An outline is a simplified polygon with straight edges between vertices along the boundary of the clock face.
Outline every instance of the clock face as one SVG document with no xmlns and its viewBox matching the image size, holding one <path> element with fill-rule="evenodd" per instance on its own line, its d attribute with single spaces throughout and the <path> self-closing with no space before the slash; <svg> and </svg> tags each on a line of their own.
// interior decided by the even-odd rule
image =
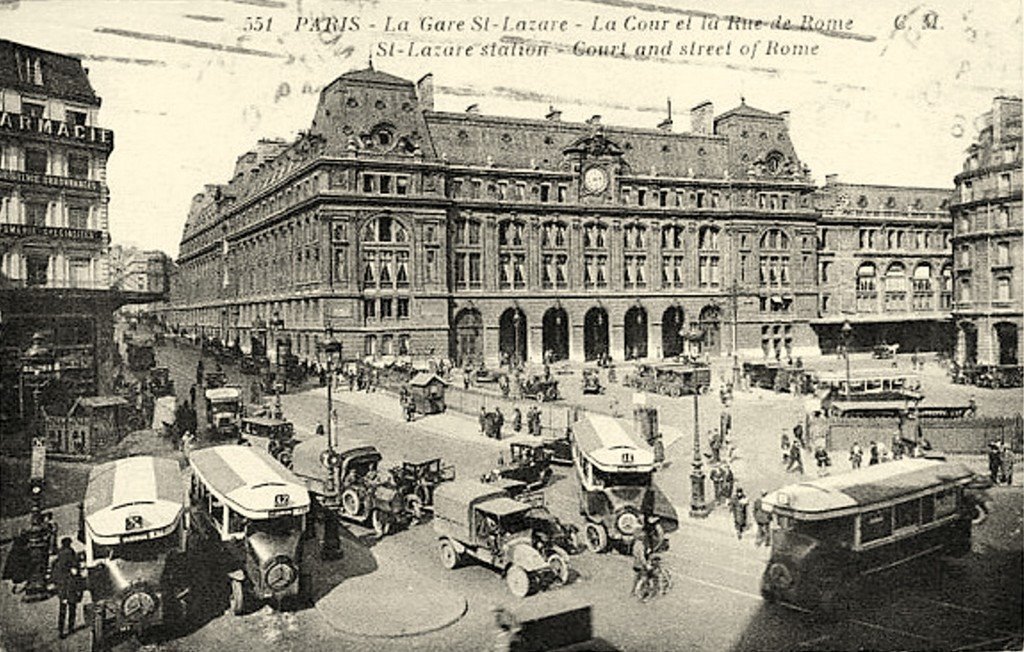
<svg viewBox="0 0 1024 652">
<path fill-rule="evenodd" d="M 604 169 L 597 167 L 591 167 L 585 171 L 583 180 L 585 189 L 591 193 L 599 193 L 605 190 L 608 184 L 608 176 Z"/>
</svg>

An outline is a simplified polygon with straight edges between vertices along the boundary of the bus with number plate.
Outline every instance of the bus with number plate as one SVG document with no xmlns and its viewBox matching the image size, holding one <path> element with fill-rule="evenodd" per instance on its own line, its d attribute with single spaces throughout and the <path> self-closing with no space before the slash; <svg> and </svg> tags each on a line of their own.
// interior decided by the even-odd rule
<svg viewBox="0 0 1024 652">
<path fill-rule="evenodd" d="M 90 471 L 81 513 L 81 529 L 85 546 L 87 583 L 92 600 L 85 608 L 86 621 L 91 628 L 93 649 L 105 649 L 113 636 L 130 631 L 136 634 L 185 616 L 189 589 L 186 555 L 189 523 L 184 485 L 178 463 L 172 459 L 138 456 L 102 463 Z"/>
<path fill-rule="evenodd" d="M 230 605 L 233 614 L 243 614 L 254 601 L 272 601 L 280 605 L 282 601 L 306 599 L 308 588 L 308 577 L 303 566 L 302 541 L 310 505 L 309 494 L 301 481 L 263 449 L 244 445 L 223 445 L 193 451 L 189 457 L 192 474 L 190 494 L 195 531 L 205 540 L 225 554 L 228 576 L 231 582 Z"/>
<path fill-rule="evenodd" d="M 588 547 L 594 552 L 602 552 L 612 547 L 628 549 L 643 526 L 644 518 L 653 514 L 654 491 L 651 480 L 655 471 L 654 455 L 651 449 L 623 427 L 619 420 L 601 414 L 587 413 L 573 425 L 572 434 L 573 463 L 579 485 L 580 512 L 585 518 L 584 536 Z"/>
<path fill-rule="evenodd" d="M 975 479 L 975 473 L 962 464 L 915 457 L 874 465 L 852 471 L 787 486 L 766 495 L 762 504 L 772 514 L 771 555 L 761 581 L 765 599 L 832 611 L 848 596 L 847 591 L 859 579 L 892 570 L 914 560 L 931 555 L 960 556 L 970 551 L 973 505 L 966 491 Z"/>
</svg>

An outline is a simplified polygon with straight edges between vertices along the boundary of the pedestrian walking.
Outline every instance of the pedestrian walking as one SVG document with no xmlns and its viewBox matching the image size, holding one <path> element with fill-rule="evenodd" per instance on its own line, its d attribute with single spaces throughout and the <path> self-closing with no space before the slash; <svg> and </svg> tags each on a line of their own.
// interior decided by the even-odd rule
<svg viewBox="0 0 1024 652">
<path fill-rule="evenodd" d="M 737 533 L 737 537 L 741 540 L 744 532 L 748 527 L 748 510 L 749 504 L 742 488 L 737 488 L 735 495 L 731 500 L 730 507 L 733 516 L 734 524 Z"/>
<path fill-rule="evenodd" d="M 1006 485 L 1012 485 L 1014 458 L 1013 452 L 1009 445 L 1004 442 L 1001 446 L 1001 453 L 1000 457 L 1001 467 L 1001 476 Z"/>
<path fill-rule="evenodd" d="M 318 422 L 316 426 L 315 433 L 318 436 L 324 436 L 325 434 L 325 428 L 323 424 Z"/>
<path fill-rule="evenodd" d="M 771 535 L 770 531 L 771 513 L 766 510 L 763 505 L 763 498 L 767 495 L 767 491 L 762 490 L 760 495 L 755 501 L 753 507 L 753 514 L 757 530 L 755 541 L 756 548 L 762 545 L 770 547 L 771 543 Z"/>
<path fill-rule="evenodd" d="M 726 410 L 723 410 L 720 417 L 720 431 L 723 437 L 731 434 L 732 419 L 730 411 Z"/>
<path fill-rule="evenodd" d="M 804 439 L 804 429 L 803 424 L 797 423 L 793 428 L 793 432 L 794 438 L 799 444 L 801 448 L 807 448 Z"/>
<path fill-rule="evenodd" d="M 896 460 L 902 459 L 904 452 L 904 443 L 899 433 L 893 435 L 891 444 L 892 458 Z"/>
<path fill-rule="evenodd" d="M 514 407 L 512 413 L 512 428 L 514 432 L 518 434 L 521 430 L 522 424 L 522 413 L 518 407 Z"/>
<path fill-rule="evenodd" d="M 487 431 L 487 425 L 488 415 L 484 406 L 481 406 L 479 415 L 478 420 L 479 421 L 480 433 L 485 436 L 489 436 L 489 433 Z"/>
<path fill-rule="evenodd" d="M 713 430 L 709 438 L 709 448 L 711 451 L 712 462 L 718 464 L 721 460 L 721 455 L 722 441 L 718 432 Z"/>
<path fill-rule="evenodd" d="M 58 624 L 58 630 L 60 638 L 64 638 L 74 630 L 78 603 L 81 599 L 81 593 L 78 584 L 78 560 L 77 555 L 71 546 L 72 541 L 70 537 L 64 537 L 52 568 L 51 575 L 59 601 Z"/>
<path fill-rule="evenodd" d="M 196 385 L 194 384 L 190 386 L 189 395 L 189 399 L 190 403 L 195 404 L 196 400 Z"/>
<path fill-rule="evenodd" d="M 791 446 L 788 432 L 784 430 L 781 437 L 782 462 L 785 467 L 789 465 L 790 450 Z"/>
<path fill-rule="evenodd" d="M 723 467 L 723 478 L 722 483 L 723 499 L 732 499 L 735 480 L 734 473 L 729 465 L 725 464 Z"/>
<path fill-rule="evenodd" d="M 714 491 L 714 498 L 716 503 L 721 502 L 723 491 L 723 480 L 724 474 L 721 466 L 716 464 L 712 466 L 710 473 L 710 478 L 712 482 Z"/>
<path fill-rule="evenodd" d="M 798 441 L 793 441 L 789 453 L 789 463 L 786 470 L 789 471 L 797 470 L 802 475 L 804 471 L 802 460 L 802 453 Z"/>
<path fill-rule="evenodd" d="M 990 477 L 993 484 L 998 484 L 1002 465 L 1001 447 L 999 442 L 993 441 L 988 444 L 988 458 Z"/>
<path fill-rule="evenodd" d="M 196 372 L 196 385 L 203 385 L 204 371 L 204 364 L 201 358 L 197 363 Z"/>
<path fill-rule="evenodd" d="M 816 447 L 814 453 L 819 476 L 823 476 L 828 474 L 828 468 L 831 464 L 828 452 L 823 446 L 819 447 Z"/>
<path fill-rule="evenodd" d="M 502 435 L 502 429 L 505 419 L 500 407 L 496 407 L 494 415 L 494 424 L 495 438 L 501 441 Z"/>
<path fill-rule="evenodd" d="M 869 466 L 878 464 L 880 460 L 880 454 L 879 450 L 878 445 L 875 441 L 869 441 Z"/>
<path fill-rule="evenodd" d="M 850 459 L 852 469 L 857 469 L 861 468 L 863 456 L 863 452 L 858 442 L 854 442 L 851 448 L 849 460 Z"/>
</svg>

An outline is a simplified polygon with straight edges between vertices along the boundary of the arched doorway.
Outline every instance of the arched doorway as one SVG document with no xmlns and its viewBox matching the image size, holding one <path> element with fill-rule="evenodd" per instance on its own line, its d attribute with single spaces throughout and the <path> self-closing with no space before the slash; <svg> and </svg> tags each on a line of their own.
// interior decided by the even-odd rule
<svg viewBox="0 0 1024 652">
<path fill-rule="evenodd" d="M 663 312 L 662 323 L 662 346 L 663 356 L 666 358 L 674 357 L 683 353 L 685 340 L 683 328 L 684 322 L 684 312 L 682 308 L 678 306 L 671 306 Z"/>
<path fill-rule="evenodd" d="M 1018 365 L 1018 328 L 1015 324 L 1008 322 L 1001 322 L 994 325 L 994 330 L 998 351 L 997 359 L 1000 365 Z"/>
<path fill-rule="evenodd" d="M 460 311 L 455 318 L 454 327 L 453 357 L 458 365 L 463 367 L 469 364 L 477 365 L 483 359 L 483 321 L 479 311 L 471 307 Z"/>
<path fill-rule="evenodd" d="M 510 308 L 502 313 L 499 322 L 499 349 L 503 358 L 517 362 L 524 361 L 527 354 L 527 334 L 528 326 L 526 316 L 520 308 Z"/>
<path fill-rule="evenodd" d="M 569 352 L 569 322 L 567 312 L 561 307 L 547 309 L 544 315 L 542 324 L 543 328 L 542 339 L 545 354 L 550 356 L 549 360 L 553 362 L 567 359 Z"/>
<path fill-rule="evenodd" d="M 705 306 L 701 311 L 699 315 L 699 328 L 703 335 L 700 345 L 701 352 L 710 356 L 716 356 L 720 354 L 721 350 L 721 310 L 716 306 Z"/>
<path fill-rule="evenodd" d="M 607 312 L 603 307 L 593 307 L 586 313 L 584 321 L 584 356 L 586 361 L 596 360 L 609 353 L 609 322 Z"/>
<path fill-rule="evenodd" d="M 648 354 L 648 327 L 646 310 L 640 306 L 634 306 L 625 313 L 625 344 L 624 356 L 626 360 L 646 358 Z"/>
</svg>

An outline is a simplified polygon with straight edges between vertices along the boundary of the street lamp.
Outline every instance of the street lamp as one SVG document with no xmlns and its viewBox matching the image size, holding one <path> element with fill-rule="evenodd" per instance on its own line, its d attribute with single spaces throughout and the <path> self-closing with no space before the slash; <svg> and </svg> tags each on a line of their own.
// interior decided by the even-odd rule
<svg viewBox="0 0 1024 652">
<path fill-rule="evenodd" d="M 40 375 L 49 376 L 54 369 L 53 352 L 45 345 L 45 336 L 39 331 L 32 336 L 32 343 L 22 356 L 21 393 L 24 394 L 24 375 L 30 371 L 34 376 L 33 399 L 35 437 L 33 443 L 31 476 L 29 486 L 31 501 L 30 523 L 24 534 L 26 538 L 29 562 L 28 574 L 23 601 L 32 602 L 49 598 L 46 579 L 49 557 L 50 531 L 42 512 L 42 493 L 45 482 L 44 476 L 45 460 L 45 432 L 41 394 L 45 377 L 41 379 Z M 24 400 L 22 395 L 22 412 Z"/>
<path fill-rule="evenodd" d="M 845 395 L 848 401 L 850 396 L 851 384 L 851 376 L 849 350 L 849 346 L 852 330 L 853 330 L 849 319 L 845 319 L 841 329 L 843 353 L 845 364 L 846 385 L 845 390 Z"/>
<path fill-rule="evenodd" d="M 324 351 L 326 356 L 327 370 L 327 449 L 333 452 L 334 448 L 333 419 L 333 397 L 332 392 L 333 386 L 334 364 L 340 357 L 342 349 L 342 345 L 334 339 L 333 329 L 329 324 L 325 329 L 325 336 Z"/>
<path fill-rule="evenodd" d="M 695 391 L 693 395 L 693 457 L 691 475 L 691 500 L 690 517 L 695 518 L 707 517 L 710 511 L 705 498 L 705 477 L 702 467 L 702 458 L 700 446 L 699 404 L 698 400 L 699 392 Z M 700 329 L 691 323 L 691 331 L 695 337 Z"/>
</svg>

